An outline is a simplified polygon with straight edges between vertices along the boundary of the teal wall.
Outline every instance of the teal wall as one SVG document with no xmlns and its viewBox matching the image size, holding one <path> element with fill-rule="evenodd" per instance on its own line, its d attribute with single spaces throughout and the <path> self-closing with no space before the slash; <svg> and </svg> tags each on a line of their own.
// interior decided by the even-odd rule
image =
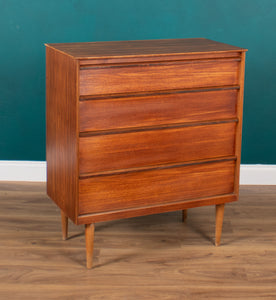
<svg viewBox="0 0 276 300">
<path fill-rule="evenodd" d="M 261 163 L 276 164 L 276 97 L 275 92 L 276 50 L 275 31 L 276 27 L 275 0 L 126 0 L 0 0 L 0 160 L 45 160 L 45 60 L 44 43 L 122 40 L 204 37 L 246 48 L 248 48 L 246 64 L 246 74 L 242 163 Z"/>
</svg>

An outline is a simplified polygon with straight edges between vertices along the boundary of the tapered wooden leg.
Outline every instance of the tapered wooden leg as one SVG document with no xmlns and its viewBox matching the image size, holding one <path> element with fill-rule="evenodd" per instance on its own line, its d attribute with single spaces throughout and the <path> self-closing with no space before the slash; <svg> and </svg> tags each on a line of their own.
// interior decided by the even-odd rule
<svg viewBox="0 0 276 300">
<path fill-rule="evenodd" d="M 182 211 L 182 222 L 185 222 L 187 218 L 187 209 L 186 209 Z"/>
<path fill-rule="evenodd" d="M 94 224 L 86 224 L 85 226 L 85 230 L 86 248 L 86 264 L 88 269 L 90 269 L 92 268 L 93 254 L 94 234 Z"/>
<path fill-rule="evenodd" d="M 221 236 L 223 223 L 224 211 L 224 204 L 218 204 L 220 205 L 216 205 L 216 230 L 215 245 L 218 246 L 220 245 Z"/>
<path fill-rule="evenodd" d="M 62 232 L 62 236 L 63 240 L 66 240 L 68 236 L 68 217 L 66 216 L 62 210 L 61 211 L 61 218 Z"/>
</svg>

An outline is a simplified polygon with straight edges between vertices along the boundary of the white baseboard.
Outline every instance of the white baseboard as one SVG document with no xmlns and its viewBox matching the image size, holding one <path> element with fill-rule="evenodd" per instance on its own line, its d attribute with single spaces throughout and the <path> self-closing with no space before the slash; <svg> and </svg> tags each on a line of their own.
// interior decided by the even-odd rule
<svg viewBox="0 0 276 300">
<path fill-rule="evenodd" d="M 241 165 L 240 174 L 240 184 L 245 185 L 276 185 L 276 165 L 267 165 L 258 164 L 254 165 Z"/>
<path fill-rule="evenodd" d="M 46 182 L 46 162 L 42 161 L 0 161 L 0 181 L 27 181 Z M 276 185 L 276 165 L 241 165 L 240 184 L 245 185 Z"/>
<path fill-rule="evenodd" d="M 44 161 L 0 161 L 0 181 L 28 181 L 45 182 L 46 180 L 46 162 Z"/>
</svg>

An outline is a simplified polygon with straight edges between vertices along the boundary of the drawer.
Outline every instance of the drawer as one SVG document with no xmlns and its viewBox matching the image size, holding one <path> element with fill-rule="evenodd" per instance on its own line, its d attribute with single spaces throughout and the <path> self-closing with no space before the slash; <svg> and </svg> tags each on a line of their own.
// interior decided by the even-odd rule
<svg viewBox="0 0 276 300">
<path fill-rule="evenodd" d="M 229 194 L 233 192 L 234 186 L 234 181 L 235 161 L 218 162 L 192 165 L 148 171 L 127 173 L 114 175 L 98 176 L 79 180 L 79 214 L 84 214 L 147 206 L 180 201 L 188 201 L 193 199 L 218 195 Z"/>
<path fill-rule="evenodd" d="M 234 142 L 236 122 L 228 122 L 226 123 L 212 124 L 195 126 L 161 129 L 143 131 L 90 136 L 86 137 L 80 137 L 79 142 L 79 170 L 80 174 L 138 167 L 179 162 L 234 155 Z"/>
<path fill-rule="evenodd" d="M 116 98 L 97 100 L 80 101 L 79 106 L 79 115 L 80 131 L 111 130 L 109 129 L 136 127 L 151 126 L 162 124 L 168 124 L 200 121 L 205 120 L 214 120 L 232 118 L 236 117 L 237 89 L 231 90 L 220 90 L 210 91 L 188 92 L 144 96 L 134 97 Z"/>
<path fill-rule="evenodd" d="M 233 85 L 238 85 L 238 77 L 239 59 L 219 59 L 215 60 L 183 61 L 173 63 L 169 62 L 159 63 L 121 65 L 103 66 L 94 66 L 84 67 L 80 69 L 80 82 L 79 89 L 80 95 L 95 95 L 119 93 L 127 93 L 151 91 L 188 88 Z"/>
</svg>

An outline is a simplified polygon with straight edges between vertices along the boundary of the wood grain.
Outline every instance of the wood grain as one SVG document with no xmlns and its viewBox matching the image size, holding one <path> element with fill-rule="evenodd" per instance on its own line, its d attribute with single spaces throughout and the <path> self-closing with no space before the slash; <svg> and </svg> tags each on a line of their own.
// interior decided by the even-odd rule
<svg viewBox="0 0 276 300">
<path fill-rule="evenodd" d="M 77 120 L 78 110 L 76 98 L 77 94 L 77 64 L 69 57 L 47 47 L 46 50 L 46 138 L 47 148 L 46 152 L 47 166 L 47 193 L 64 212 L 69 217 L 75 222 L 77 216 L 76 205 L 78 197 L 78 154 L 77 150 L 78 140 L 78 122 Z"/>
<path fill-rule="evenodd" d="M 236 117 L 236 110 L 238 89 L 233 89 L 221 90 L 217 89 L 213 91 L 206 91 L 190 92 L 186 93 L 182 91 L 168 94 L 142 96 L 130 97 L 112 98 L 97 100 L 88 100 L 79 102 L 79 113 L 80 131 L 85 131 L 108 130 L 116 128 L 123 128 L 149 126 L 190 122 L 196 122 L 206 120 L 228 119 Z"/>
<path fill-rule="evenodd" d="M 142 206 L 131 208 L 127 208 L 119 210 L 105 211 L 97 213 L 92 213 L 79 215 L 77 225 L 85 224 L 109 221 L 115 220 L 135 217 L 169 212 L 194 208 L 205 206 L 215 205 L 237 201 L 238 197 L 232 193 L 228 194 L 207 197 L 197 198 L 192 200 L 186 201 L 182 201 L 171 202 L 160 204 Z"/>
<path fill-rule="evenodd" d="M 244 84 L 241 80 L 241 54 L 244 49 L 204 39 L 190 39 L 186 40 L 171 40 L 98 43 L 91 43 L 48 45 L 46 49 L 47 125 L 48 194 L 75 223 L 79 223 L 79 182 L 96 182 L 100 175 L 121 177 L 154 172 L 173 172 L 166 167 L 187 168 L 186 162 L 192 165 L 206 159 L 239 160 L 239 146 L 237 138 L 234 143 L 234 132 L 239 135 L 235 125 L 238 108 L 240 121 L 241 115 L 240 104 L 236 100 L 241 94 L 239 84 Z M 80 92 L 83 85 L 90 89 L 89 94 Z M 144 181 L 137 193 L 144 190 L 148 183 Z M 236 200 L 236 195 L 232 198 L 228 195 L 227 201 Z M 96 203 L 90 197 L 85 201 Z M 114 210 L 106 205 L 107 212 Z M 128 193 L 121 195 L 127 200 Z M 140 213 L 147 213 L 140 207 Z M 134 187 L 137 182 L 131 182 Z M 200 198 L 208 197 L 203 194 Z"/>
<path fill-rule="evenodd" d="M 224 161 L 222 162 L 208 163 L 165 169 L 105 176 L 101 176 L 84 179 L 80 179 L 79 188 L 79 208 L 80 214 L 86 214 L 104 211 L 124 209 L 149 205 L 180 201 L 188 201 L 196 198 L 228 194 L 233 192 L 235 161 Z"/>
<path fill-rule="evenodd" d="M 103 63 L 106 64 L 130 64 L 142 62 L 146 62 L 150 63 L 155 62 L 175 62 L 189 60 L 207 59 L 230 58 L 240 58 L 240 53 L 244 50 L 240 50 L 235 51 L 225 52 L 226 51 L 218 52 L 206 52 L 198 53 L 188 52 L 184 53 L 164 54 L 156 56 L 156 55 L 131 56 L 112 56 L 108 57 L 86 58 L 79 58 L 79 63 L 81 67 L 84 66 L 99 65 Z"/>
<path fill-rule="evenodd" d="M 85 66 L 85 67 L 93 65 L 98 65 L 103 63 L 106 64 L 125 64 L 141 62 L 146 62 L 150 63 L 155 62 L 173 62 L 189 60 L 207 59 L 228 58 L 239 58 L 241 51 L 240 49 L 236 51 L 226 52 L 225 51 L 219 52 L 215 52 L 195 53 L 191 52 L 183 53 L 167 54 L 163 54 L 158 56 L 154 55 L 132 56 L 117 56 L 90 58 L 79 58 L 79 62 L 80 66 Z"/>
<path fill-rule="evenodd" d="M 77 59 L 95 59 L 100 58 L 105 59 L 114 57 L 117 58 L 125 57 L 127 58 L 140 56 L 143 61 L 148 56 L 153 57 L 157 56 L 160 57 L 170 55 L 184 55 L 188 53 L 197 54 L 202 54 L 211 53 L 218 54 L 221 52 L 225 53 L 230 52 L 237 52 L 246 51 L 246 49 L 202 38 L 192 38 L 190 39 L 174 39 L 152 40 L 122 41 L 95 42 L 77 43 L 68 43 L 48 44 L 46 45 Z"/>
<path fill-rule="evenodd" d="M 182 210 L 205 205 L 218 205 L 237 200 L 240 157 L 243 81 L 244 71 L 244 49 L 204 39 L 136 41 L 46 45 L 47 132 L 48 194 L 63 211 L 63 236 L 67 235 L 67 215 L 77 224 L 86 223 L 87 259 L 87 267 L 92 267 L 93 238 L 94 226 L 88 224 L 101 221 L 145 215 L 177 209 Z"/>
<path fill-rule="evenodd" d="M 87 137 L 81 137 L 79 140 L 79 168 L 80 174 L 139 167 L 182 162 L 234 155 L 234 143 L 236 122 L 224 123 L 168 129 L 146 131 L 104 135 L 99 135 Z"/>
<path fill-rule="evenodd" d="M 215 60 L 206 60 L 171 63 L 158 63 L 134 65 L 122 65 L 91 67 L 80 69 L 80 88 L 79 86 L 80 95 L 95 95 L 119 93 L 127 93 L 147 91 L 156 91 L 161 90 L 176 89 L 217 86 L 234 85 L 238 84 L 238 75 L 239 59 L 217 59 Z"/>
<path fill-rule="evenodd" d="M 218 246 L 220 245 L 222 230 L 223 225 L 224 211 L 225 205 L 224 203 L 222 204 L 216 205 L 216 228 L 215 241 L 215 245 Z"/>
<path fill-rule="evenodd" d="M 86 265 L 87 269 L 91 269 L 92 267 L 93 261 L 93 257 L 94 239 L 94 224 L 86 224 L 85 226 L 85 230 L 86 248 Z"/>
<path fill-rule="evenodd" d="M 62 236 L 63 240 L 66 240 L 68 237 L 68 218 L 64 213 L 62 209 L 61 211 L 61 220 L 62 232 Z"/>
<path fill-rule="evenodd" d="M 241 155 L 242 133 L 243 108 L 244 87 L 245 65 L 245 53 L 241 53 L 241 61 L 239 73 L 239 81 L 240 89 L 238 95 L 237 107 L 238 123 L 236 128 L 236 132 L 235 137 L 236 137 L 235 146 L 235 154 L 237 157 L 237 161 L 235 173 L 235 191 L 238 195 L 239 193 L 240 171 Z"/>
<path fill-rule="evenodd" d="M 224 220 L 222 242 L 220 247 L 214 247 L 215 225 L 215 214 L 214 205 L 189 209 L 189 216 L 185 224 L 181 222 L 181 211 L 99 223 L 95 225 L 94 261 L 92 270 L 86 270 L 84 226 L 75 226 L 71 221 L 69 225 L 70 237 L 66 242 L 61 241 L 59 208 L 46 196 L 46 183 L 16 183 L 0 182 L 0 298 L 16 300 L 81 299 L 132 299 L 207 300 L 230 300 L 261 299 L 272 300 L 276 299 L 276 227 L 275 208 L 276 186 L 240 186 L 240 200 L 226 205 Z"/>
</svg>

